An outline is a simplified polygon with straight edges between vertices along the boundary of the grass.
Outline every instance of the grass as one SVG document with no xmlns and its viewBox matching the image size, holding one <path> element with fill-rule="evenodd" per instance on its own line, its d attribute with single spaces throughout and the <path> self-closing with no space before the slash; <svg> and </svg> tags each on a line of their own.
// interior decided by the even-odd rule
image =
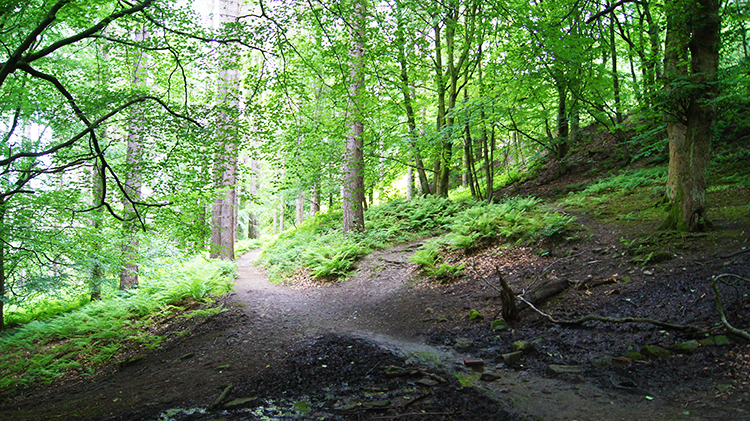
<svg viewBox="0 0 750 421">
<path fill-rule="evenodd" d="M 234 264 L 223 261 L 211 261 L 197 257 L 184 262 L 164 263 L 162 268 L 141 281 L 140 288 L 87 304 L 50 318 L 32 321 L 4 333 L 0 338 L 0 391 L 8 391 L 38 383 L 47 384 L 67 373 L 74 372 L 85 375 L 93 374 L 97 366 L 109 362 L 122 348 L 132 344 L 149 348 L 159 347 L 164 338 L 147 330 L 180 310 L 174 305 L 185 300 L 206 300 L 211 295 L 219 295 L 231 290 Z"/>
</svg>

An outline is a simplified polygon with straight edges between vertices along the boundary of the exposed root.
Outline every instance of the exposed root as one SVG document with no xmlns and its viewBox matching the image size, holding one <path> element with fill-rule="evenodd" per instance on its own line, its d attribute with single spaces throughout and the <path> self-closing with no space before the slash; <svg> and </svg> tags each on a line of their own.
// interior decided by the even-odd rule
<svg viewBox="0 0 750 421">
<path fill-rule="evenodd" d="M 718 283 L 721 282 L 728 285 L 725 281 L 722 281 L 723 278 L 732 277 L 746 282 L 750 282 L 749 279 L 733 274 L 722 274 L 712 277 L 711 286 L 714 291 L 716 306 L 722 323 L 727 329 L 731 333 L 744 338 L 750 342 L 750 333 L 744 330 L 733 327 L 727 320 L 723 308 Z"/>
</svg>

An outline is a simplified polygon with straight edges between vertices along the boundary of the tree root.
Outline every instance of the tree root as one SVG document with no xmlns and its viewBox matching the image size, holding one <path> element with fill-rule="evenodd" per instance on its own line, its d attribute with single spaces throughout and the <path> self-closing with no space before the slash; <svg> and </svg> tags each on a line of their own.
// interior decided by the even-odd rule
<svg viewBox="0 0 750 421">
<path fill-rule="evenodd" d="M 706 329 L 693 325 L 686 325 L 670 323 L 648 318 L 629 317 L 619 318 L 615 318 L 592 315 L 587 315 L 581 318 L 573 320 L 559 320 L 548 314 L 543 312 L 537 308 L 531 303 L 522 297 L 517 297 L 522 301 L 526 303 L 531 309 L 550 320 L 553 323 L 560 325 L 579 325 L 589 321 L 595 321 L 620 324 L 627 323 L 646 323 L 677 330 L 688 330 L 696 332 L 702 332 Z"/>
<path fill-rule="evenodd" d="M 725 284 L 728 284 L 720 279 L 728 277 L 733 277 L 746 282 L 750 282 L 750 279 L 745 278 L 734 274 L 721 274 L 716 276 L 712 277 L 711 286 L 714 292 L 716 305 L 722 323 L 728 331 L 749 341 L 750 341 L 750 332 L 733 327 L 727 320 L 723 308 L 718 284 L 720 281 Z"/>
</svg>

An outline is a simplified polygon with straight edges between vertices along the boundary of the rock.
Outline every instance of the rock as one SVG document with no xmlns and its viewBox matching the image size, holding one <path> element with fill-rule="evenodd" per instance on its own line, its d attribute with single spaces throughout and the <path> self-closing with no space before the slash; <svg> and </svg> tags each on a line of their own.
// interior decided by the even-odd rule
<svg viewBox="0 0 750 421">
<path fill-rule="evenodd" d="M 611 356 L 601 356 L 603 357 L 596 358 L 591 361 L 592 365 L 597 368 L 604 368 L 608 367 L 612 365 L 613 359 Z"/>
<path fill-rule="evenodd" d="M 729 345 L 730 342 L 729 341 L 728 337 L 723 335 L 718 335 L 714 338 L 716 346 L 722 346 Z"/>
<path fill-rule="evenodd" d="M 503 320 L 497 319 L 492 321 L 491 325 L 491 329 L 493 330 L 500 331 L 505 331 L 510 330 L 510 328 L 506 322 Z"/>
<path fill-rule="evenodd" d="M 423 378 L 418 380 L 414 383 L 416 384 L 429 387 L 433 387 L 438 386 L 439 383 L 437 381 L 427 378 Z"/>
<path fill-rule="evenodd" d="M 238 409 L 257 406 L 256 403 L 258 399 L 257 397 L 246 397 L 244 398 L 238 398 L 231 401 L 223 405 L 224 408 L 229 409 Z"/>
<path fill-rule="evenodd" d="M 517 351 L 515 352 L 507 353 L 502 355 L 503 360 L 506 365 L 511 365 L 517 362 L 522 360 L 524 356 L 524 352 L 522 351 Z"/>
<path fill-rule="evenodd" d="M 583 368 L 579 366 L 561 365 L 552 364 L 548 366 L 552 372 L 559 374 L 566 373 L 579 374 L 583 372 Z"/>
<path fill-rule="evenodd" d="M 702 346 L 715 346 L 716 344 L 715 338 L 713 337 L 708 337 L 699 341 L 699 344 Z"/>
<path fill-rule="evenodd" d="M 645 356 L 641 353 L 636 351 L 632 351 L 627 353 L 624 355 L 625 358 L 633 360 L 642 360 L 644 357 Z"/>
<path fill-rule="evenodd" d="M 669 347 L 669 350 L 679 354 L 688 355 L 693 354 L 700 345 L 697 340 L 691 340 L 681 343 L 675 344 Z"/>
<path fill-rule="evenodd" d="M 470 312 L 469 316 L 469 320 L 476 320 L 478 321 L 484 319 L 484 316 L 478 311 L 474 309 L 471 309 Z"/>
<path fill-rule="evenodd" d="M 643 270 L 643 274 L 647 276 L 653 276 L 654 274 L 655 273 L 649 270 L 645 270 L 644 272 Z"/>
<path fill-rule="evenodd" d="M 655 345 L 647 345 L 641 348 L 641 354 L 646 357 L 653 359 L 660 359 L 667 358 L 673 354 L 672 352 L 662 347 Z"/>
<path fill-rule="evenodd" d="M 468 359 L 464 359 L 464 364 L 465 366 L 470 368 L 475 371 L 483 371 L 484 365 L 485 364 L 484 360 L 476 358 L 466 358 Z"/>
<path fill-rule="evenodd" d="M 500 374 L 495 373 L 487 372 L 489 373 L 484 373 L 480 376 L 480 380 L 486 382 L 492 382 L 497 380 L 501 378 Z"/>
<path fill-rule="evenodd" d="M 533 343 L 528 342 L 524 341 L 517 341 L 513 342 L 512 347 L 513 351 L 521 351 L 527 354 L 532 352 L 535 351 L 535 347 Z"/>
<path fill-rule="evenodd" d="M 457 338 L 453 346 L 454 349 L 459 352 L 465 352 L 471 349 L 474 345 L 472 340 L 468 338 Z"/>
</svg>

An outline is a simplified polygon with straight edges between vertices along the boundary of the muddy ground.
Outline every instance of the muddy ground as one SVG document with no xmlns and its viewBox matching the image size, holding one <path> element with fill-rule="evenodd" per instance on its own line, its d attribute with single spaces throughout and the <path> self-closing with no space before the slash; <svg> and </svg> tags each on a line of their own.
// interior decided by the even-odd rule
<svg viewBox="0 0 750 421">
<path fill-rule="evenodd" d="M 688 238 L 674 251 L 671 260 L 652 264 L 636 264 L 623 249 L 622 233 L 582 216 L 584 231 L 576 240 L 534 249 L 492 246 L 470 256 L 456 254 L 453 259 L 466 262 L 466 276 L 444 283 L 424 278 L 408 260 L 420 243 L 408 244 L 368 255 L 351 278 L 332 284 L 272 285 L 252 264 L 253 252 L 240 259 L 236 291 L 218 300 L 227 310 L 213 317 L 174 321 L 156 332 L 169 338 L 158 350 L 133 350 L 92 378 L 67 378 L 47 387 L 39 386 L 3 398 L 0 420 L 201 420 L 272 419 L 537 420 L 750 419 L 750 346 L 721 327 L 708 279 L 725 272 L 750 278 L 750 252 L 746 252 L 750 231 L 713 245 L 704 238 Z M 570 288 L 539 309 L 560 319 L 572 319 L 589 314 L 612 317 L 645 317 L 703 328 L 701 332 L 673 330 L 648 324 L 589 322 L 579 326 L 558 326 L 528 308 L 521 313 L 522 320 L 505 329 L 493 330 L 492 321 L 500 317 L 499 285 L 493 274 L 498 267 L 515 292 L 549 280 L 566 279 L 573 283 L 594 278 L 609 281 L 593 288 Z M 721 289 L 729 322 L 739 327 L 750 327 L 750 290 L 746 283 Z M 659 358 L 629 354 L 649 345 L 667 347 L 692 340 L 701 341 L 696 349 Z M 517 360 L 506 359 L 518 340 L 534 345 Z M 484 317 L 469 320 L 472 309 Z"/>
<path fill-rule="evenodd" d="M 657 233 L 655 224 L 632 221 L 620 224 L 578 213 L 577 231 L 565 239 L 524 248 L 487 244 L 482 249 L 446 255 L 444 261 L 465 265 L 463 276 L 441 282 L 424 277 L 408 259 L 421 243 L 406 244 L 366 256 L 351 277 L 328 285 L 300 280 L 288 285 L 273 285 L 252 263 L 257 251 L 240 258 L 236 290 L 213 303 L 225 310 L 211 317 L 170 317 L 150 332 L 166 338 L 157 349 L 129 348 L 91 377 L 67 376 L 50 385 L 38 385 L 0 397 L 0 420 L 595 420 L 709 420 L 750 419 L 750 344 L 727 333 L 719 318 L 710 279 L 725 273 L 750 278 L 750 226 L 719 218 L 710 233 L 691 235 Z M 588 322 L 577 325 L 560 325 L 529 308 L 520 312 L 521 320 L 506 326 L 496 323 L 501 316 L 498 270 L 517 294 L 548 282 L 565 281 L 566 290 L 537 307 L 560 322 L 592 314 L 614 318 L 638 317 L 692 326 L 694 330 L 668 328 L 651 324 Z M 750 328 L 750 282 L 738 281 L 720 289 L 728 321 L 737 328 Z M 560 178 L 551 174 L 497 194 L 528 194 L 553 198 L 587 177 L 582 163 L 576 175 Z M 729 190 L 714 199 L 747 206 L 750 190 Z M 514 355 L 514 345 L 528 348 Z"/>
</svg>

